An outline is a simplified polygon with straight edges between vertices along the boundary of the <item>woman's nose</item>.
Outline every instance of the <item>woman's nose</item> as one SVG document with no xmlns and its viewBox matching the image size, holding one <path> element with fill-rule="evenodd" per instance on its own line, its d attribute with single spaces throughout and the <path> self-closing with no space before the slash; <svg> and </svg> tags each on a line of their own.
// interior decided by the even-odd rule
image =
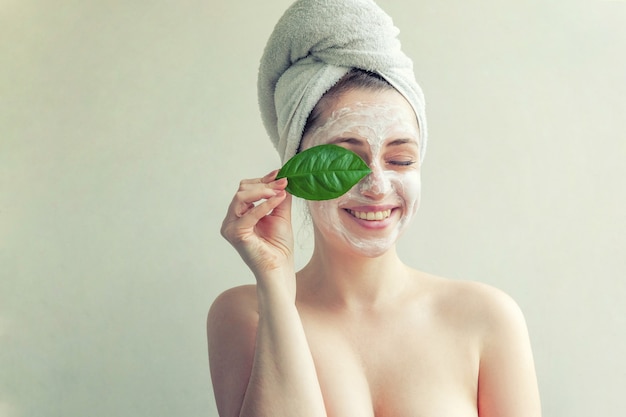
<svg viewBox="0 0 626 417">
<path fill-rule="evenodd" d="M 361 182 L 360 186 L 360 190 L 362 194 L 371 198 L 378 198 L 383 197 L 390 191 L 391 187 L 389 180 L 381 168 L 376 164 L 372 164 L 369 168 L 373 171 L 365 177 Z"/>
</svg>

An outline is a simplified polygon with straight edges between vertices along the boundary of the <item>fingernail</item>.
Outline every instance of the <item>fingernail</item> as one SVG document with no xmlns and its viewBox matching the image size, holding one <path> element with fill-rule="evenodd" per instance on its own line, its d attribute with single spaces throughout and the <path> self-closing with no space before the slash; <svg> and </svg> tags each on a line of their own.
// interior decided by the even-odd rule
<svg viewBox="0 0 626 417">
<path fill-rule="evenodd" d="M 274 180 L 271 184 L 273 185 L 271 186 L 281 187 L 285 185 L 287 180 L 286 178 L 281 178 L 277 180 Z"/>
</svg>

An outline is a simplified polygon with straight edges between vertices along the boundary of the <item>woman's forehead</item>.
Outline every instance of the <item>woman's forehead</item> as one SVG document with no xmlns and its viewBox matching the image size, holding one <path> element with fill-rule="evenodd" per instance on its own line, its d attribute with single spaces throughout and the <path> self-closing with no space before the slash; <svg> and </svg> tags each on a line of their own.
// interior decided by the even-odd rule
<svg viewBox="0 0 626 417">
<path fill-rule="evenodd" d="M 418 140 L 419 132 L 417 121 L 411 108 L 407 109 L 396 103 L 364 102 L 354 102 L 344 107 L 338 108 L 326 115 L 322 115 L 319 120 L 318 126 L 311 131 L 312 136 L 321 137 L 330 135 L 334 136 L 346 134 L 354 134 L 366 136 L 397 135 L 403 135 L 410 139 Z"/>
<path fill-rule="evenodd" d="M 328 98 L 324 98 L 324 107 L 321 113 L 321 118 L 329 118 L 334 115 L 339 116 L 344 116 L 353 113 L 362 113 L 367 114 L 368 111 L 380 112 L 388 109 L 401 114 L 410 118 L 414 118 L 417 124 L 417 118 L 414 113 L 413 109 L 407 100 L 398 92 L 394 89 L 390 89 L 379 91 L 374 91 L 366 89 L 353 89 Z"/>
</svg>

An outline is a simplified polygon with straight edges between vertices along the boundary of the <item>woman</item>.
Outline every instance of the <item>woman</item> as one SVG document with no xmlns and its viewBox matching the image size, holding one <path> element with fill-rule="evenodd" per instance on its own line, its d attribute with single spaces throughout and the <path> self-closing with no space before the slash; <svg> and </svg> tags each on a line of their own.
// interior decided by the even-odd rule
<svg viewBox="0 0 626 417">
<path fill-rule="evenodd" d="M 291 220 L 291 197 L 285 190 L 287 179 L 276 180 L 276 170 L 261 178 L 243 180 L 228 210 L 221 234 L 235 247 L 256 277 L 256 285 L 238 287 L 221 294 L 210 309 L 208 320 L 209 353 L 215 396 L 220 416 L 301 416 L 423 416 L 540 417 L 540 407 L 531 349 L 523 316 L 516 304 L 502 292 L 482 284 L 449 280 L 414 270 L 403 263 L 396 254 L 396 241 L 406 228 L 419 206 L 421 162 L 425 143 L 425 118 L 408 94 L 401 94 L 381 72 L 352 69 L 346 71 L 308 112 L 296 147 L 302 150 L 330 142 L 354 151 L 369 165 L 373 172 L 340 198 L 323 202 L 308 202 L 314 229 L 315 247 L 309 263 L 297 273 L 294 268 Z"/>
</svg>

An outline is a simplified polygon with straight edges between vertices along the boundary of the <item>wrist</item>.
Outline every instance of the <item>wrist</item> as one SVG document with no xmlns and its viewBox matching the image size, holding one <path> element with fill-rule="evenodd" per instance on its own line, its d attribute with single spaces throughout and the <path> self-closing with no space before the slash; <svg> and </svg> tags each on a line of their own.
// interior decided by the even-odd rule
<svg viewBox="0 0 626 417">
<path fill-rule="evenodd" d="M 282 268 L 255 274 L 257 282 L 257 294 L 260 302 L 267 300 L 283 300 L 295 303 L 296 285 L 295 271 L 291 268 Z"/>
</svg>

